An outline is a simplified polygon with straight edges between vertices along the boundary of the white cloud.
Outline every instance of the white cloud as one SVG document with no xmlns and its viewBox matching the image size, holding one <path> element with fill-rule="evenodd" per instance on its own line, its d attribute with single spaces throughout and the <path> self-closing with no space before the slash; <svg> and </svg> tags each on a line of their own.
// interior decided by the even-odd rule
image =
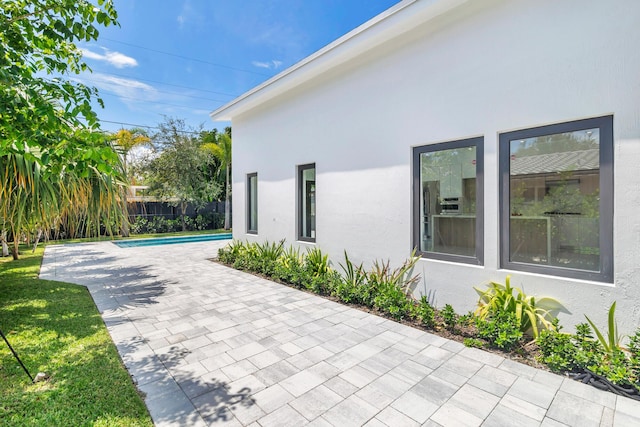
<svg viewBox="0 0 640 427">
<path fill-rule="evenodd" d="M 255 67 L 269 69 L 273 69 L 275 70 L 281 67 L 282 63 L 282 61 L 276 60 L 272 60 L 270 61 L 265 62 L 257 61 L 253 61 L 252 63 Z"/>
<path fill-rule="evenodd" d="M 80 80 L 84 83 L 95 87 L 107 94 L 115 95 L 123 102 L 130 105 L 139 101 L 141 102 L 157 100 L 159 95 L 157 90 L 152 86 L 142 82 L 132 79 L 116 77 L 100 73 L 94 73 L 83 76 Z"/>
<path fill-rule="evenodd" d="M 85 58 L 106 62 L 114 66 L 119 69 L 129 67 L 135 67 L 138 65 L 137 61 L 133 58 L 125 55 L 119 52 L 113 52 L 103 47 L 104 54 L 97 53 L 83 47 L 81 50 Z"/>
<path fill-rule="evenodd" d="M 186 19 L 183 15 L 179 15 L 177 18 L 177 21 L 179 25 L 179 28 L 183 28 L 184 22 L 185 24 Z"/>
</svg>

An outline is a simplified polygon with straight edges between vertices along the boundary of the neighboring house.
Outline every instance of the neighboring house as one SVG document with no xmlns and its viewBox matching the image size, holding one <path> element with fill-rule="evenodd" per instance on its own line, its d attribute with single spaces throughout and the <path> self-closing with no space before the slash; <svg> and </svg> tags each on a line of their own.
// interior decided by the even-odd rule
<svg viewBox="0 0 640 427">
<path fill-rule="evenodd" d="M 211 114 L 212 120 L 232 120 L 234 133 L 234 239 L 280 241 L 326 250 L 337 268 L 345 249 L 354 260 L 389 259 L 397 265 L 416 248 L 423 259 L 417 266 L 424 280 L 415 291 L 416 295 L 428 293 L 439 307 L 450 302 L 459 313 L 473 309 L 478 297 L 471 287 L 512 276 L 512 283 L 530 294 L 557 297 L 569 310 L 560 317 L 566 325 L 584 321 L 583 313 L 603 325 L 609 305 L 616 300 L 620 331 L 629 332 L 640 324 L 640 0 L 482 0 L 406 0 Z"/>
</svg>

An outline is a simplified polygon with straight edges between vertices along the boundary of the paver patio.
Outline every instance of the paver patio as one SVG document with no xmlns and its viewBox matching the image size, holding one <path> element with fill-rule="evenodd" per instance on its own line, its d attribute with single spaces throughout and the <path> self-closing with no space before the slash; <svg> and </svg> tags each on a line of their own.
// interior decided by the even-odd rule
<svg viewBox="0 0 640 427">
<path fill-rule="evenodd" d="M 427 426 L 625 426 L 640 425 L 640 402 L 598 390 L 564 377 L 543 371 L 403 325 L 209 261 L 226 242 L 221 241 L 123 249 L 109 242 L 46 247 L 40 278 L 87 285 L 126 366 L 140 390 L 146 394 L 146 403 L 156 426 L 200 426 L 213 425 L 244 426 Z"/>
</svg>

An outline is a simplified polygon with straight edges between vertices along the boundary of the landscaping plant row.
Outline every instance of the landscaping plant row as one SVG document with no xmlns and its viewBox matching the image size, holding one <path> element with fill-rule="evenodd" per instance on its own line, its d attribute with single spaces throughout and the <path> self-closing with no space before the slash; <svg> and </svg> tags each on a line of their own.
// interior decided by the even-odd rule
<svg viewBox="0 0 640 427">
<path fill-rule="evenodd" d="M 252 243 L 235 240 L 217 253 L 219 261 L 234 268 L 260 274 L 275 280 L 322 295 L 335 297 L 343 302 L 368 307 L 394 319 L 418 323 L 429 330 L 462 336 L 464 345 L 481 348 L 492 348 L 519 354 L 536 353 L 536 359 L 556 373 L 566 373 L 599 387 L 640 400 L 640 327 L 630 339 L 626 348 L 622 344 L 623 338 L 618 334 L 615 319 L 615 301 L 610 308 L 608 330 L 604 335 L 587 316 L 588 323 L 577 324 L 575 335 L 563 332 L 555 313 L 562 304 L 551 298 L 536 298 L 525 294 L 522 289 L 511 287 L 508 276 L 504 285 L 492 281 L 486 289 L 474 288 L 479 295 L 477 310 L 464 315 L 457 315 L 449 303 L 439 310 L 423 295 L 418 301 L 412 297 L 412 288 L 421 278 L 412 272 L 419 258 L 413 255 L 399 267 L 391 268 L 389 261 L 374 261 L 370 270 L 353 263 L 345 251 L 344 262 L 339 263 L 340 272 L 332 268 L 327 255 L 317 248 L 310 248 L 305 253 L 292 246 L 285 248 L 283 240 L 277 243 Z"/>
</svg>

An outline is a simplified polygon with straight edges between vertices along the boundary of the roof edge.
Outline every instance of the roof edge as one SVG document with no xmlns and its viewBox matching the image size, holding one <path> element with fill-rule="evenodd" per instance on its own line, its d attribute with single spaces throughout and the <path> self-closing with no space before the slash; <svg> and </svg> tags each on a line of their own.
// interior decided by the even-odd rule
<svg viewBox="0 0 640 427">
<path fill-rule="evenodd" d="M 354 53 L 361 54 L 383 43 L 409 31 L 470 0 L 403 0 L 317 51 L 226 104 L 211 112 L 210 116 L 213 121 L 230 121 L 233 117 L 252 109 L 297 86 L 355 57 Z"/>
</svg>

